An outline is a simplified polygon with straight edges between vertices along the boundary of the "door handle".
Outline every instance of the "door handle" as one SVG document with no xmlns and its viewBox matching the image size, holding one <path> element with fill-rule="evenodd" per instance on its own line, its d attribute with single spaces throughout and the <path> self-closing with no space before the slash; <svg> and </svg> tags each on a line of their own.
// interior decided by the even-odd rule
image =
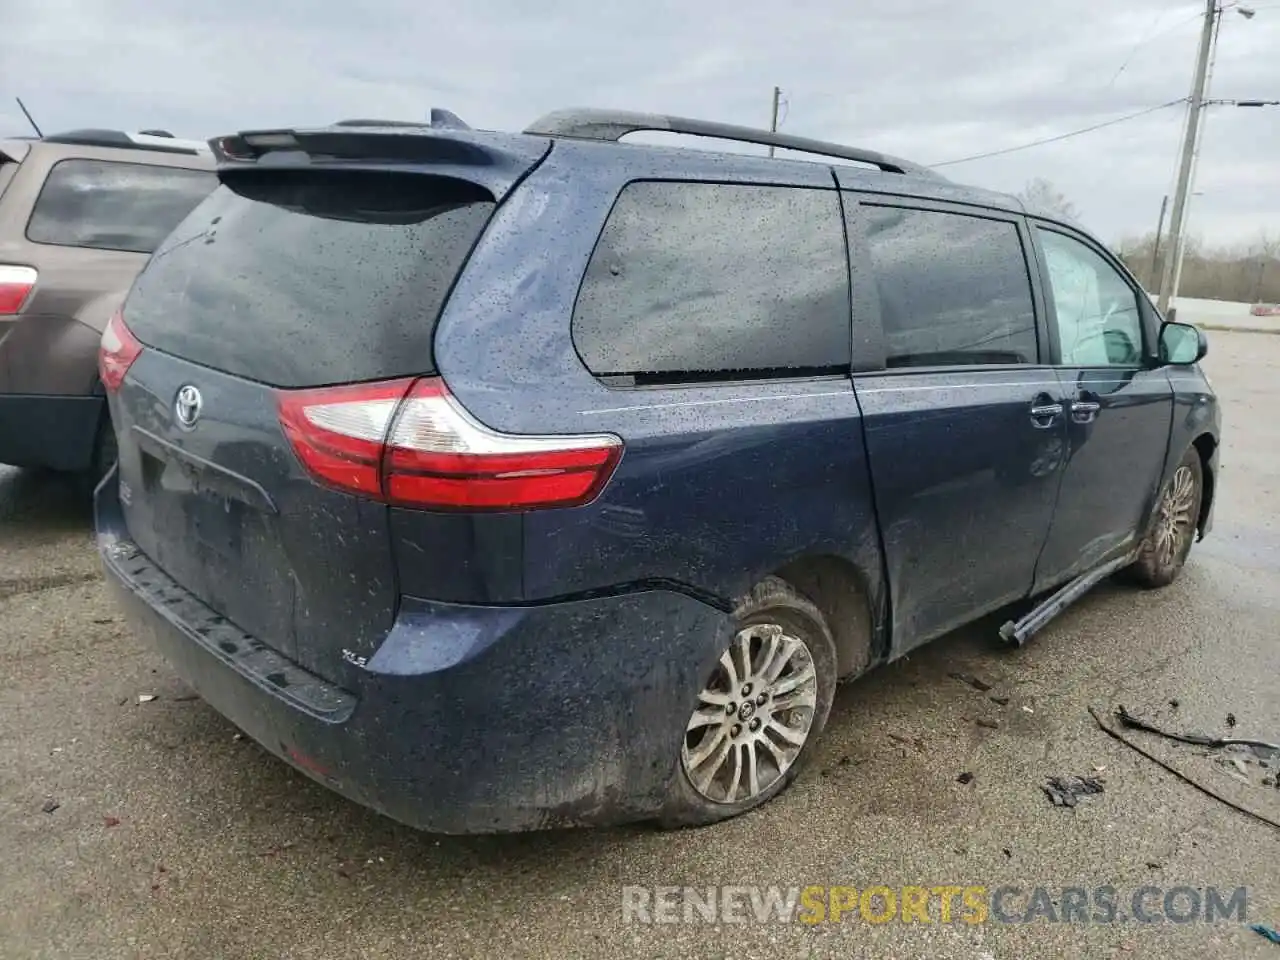
<svg viewBox="0 0 1280 960">
<path fill-rule="evenodd" d="M 1058 402 L 1041 402 L 1038 398 L 1036 403 L 1031 407 L 1030 414 L 1033 424 L 1036 428 L 1045 429 L 1052 428 L 1063 411 L 1063 405 Z"/>
<path fill-rule="evenodd" d="M 1082 397 L 1071 402 L 1071 414 L 1073 422 L 1080 424 L 1088 424 L 1095 420 L 1101 408 L 1100 402 L 1093 400 L 1085 399 L 1083 394 Z"/>
</svg>

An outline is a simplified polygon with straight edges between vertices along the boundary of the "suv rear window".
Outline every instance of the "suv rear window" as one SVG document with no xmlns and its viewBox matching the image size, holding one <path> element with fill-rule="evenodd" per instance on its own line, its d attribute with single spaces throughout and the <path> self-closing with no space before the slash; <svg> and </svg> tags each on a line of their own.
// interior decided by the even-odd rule
<svg viewBox="0 0 1280 960">
<path fill-rule="evenodd" d="M 1029 271 L 1017 227 L 1013 222 L 941 211 L 860 205 L 880 297 L 882 320 L 887 339 L 887 367 L 1036 363 L 1037 339 Z"/>
<path fill-rule="evenodd" d="M 40 243 L 142 253 L 151 253 L 170 231 L 217 185 L 213 172 L 169 167 L 96 160 L 74 159 L 60 161 L 51 168 L 31 213 L 26 232 L 29 240 Z"/>
<path fill-rule="evenodd" d="M 848 267 L 839 197 L 836 191 L 773 186 L 646 181 L 629 184 L 620 194 L 589 262 L 573 317 L 573 341 L 585 365 L 598 376 L 634 379 L 635 383 L 797 376 L 847 371 L 850 363 L 851 315 Z"/>
<path fill-rule="evenodd" d="M 209 367 L 277 387 L 309 387 L 433 373 L 432 339 L 447 294 L 495 207 L 492 196 L 473 184 L 414 173 L 339 171 L 243 171 L 230 176 L 162 245 L 136 282 L 124 310 L 129 327 L 143 343 Z"/>
</svg>

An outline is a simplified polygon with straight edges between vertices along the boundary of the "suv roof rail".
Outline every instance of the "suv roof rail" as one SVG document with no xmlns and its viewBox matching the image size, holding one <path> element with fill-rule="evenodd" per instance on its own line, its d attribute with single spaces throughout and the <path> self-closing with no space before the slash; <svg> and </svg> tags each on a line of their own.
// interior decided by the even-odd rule
<svg viewBox="0 0 1280 960">
<path fill-rule="evenodd" d="M 616 141 L 633 132 L 666 132 L 763 145 L 871 164 L 886 172 L 927 176 L 942 180 L 941 175 L 925 166 L 870 150 L 743 126 L 666 115 L 590 108 L 571 108 L 547 113 L 524 130 L 525 134 L 607 141 Z"/>
<path fill-rule="evenodd" d="M 170 134 L 160 131 L 145 131 L 135 134 L 117 130 L 86 128 L 45 136 L 41 139 L 48 143 L 131 149 L 139 149 L 178 154 L 193 155 L 208 152 L 208 146 L 201 142 L 176 139 Z"/>
</svg>

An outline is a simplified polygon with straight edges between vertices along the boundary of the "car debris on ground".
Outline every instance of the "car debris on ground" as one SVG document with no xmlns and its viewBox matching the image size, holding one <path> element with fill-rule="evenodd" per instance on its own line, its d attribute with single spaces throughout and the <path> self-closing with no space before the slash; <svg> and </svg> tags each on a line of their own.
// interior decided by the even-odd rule
<svg viewBox="0 0 1280 960">
<path fill-rule="evenodd" d="M 981 679 L 972 675 L 959 672 L 950 672 L 949 677 L 964 683 L 981 692 L 985 692 L 992 689 L 992 685 Z"/>
<path fill-rule="evenodd" d="M 1122 704 L 1115 709 L 1115 717 L 1123 726 L 1156 734 L 1165 738 L 1185 743 L 1212 748 L 1219 748 L 1237 746 L 1249 747 L 1263 759 L 1270 760 L 1280 756 L 1280 744 L 1254 739 L 1231 737 L 1218 737 L 1195 733 L 1179 733 L 1164 729 L 1129 712 Z M 1237 721 L 1232 713 L 1227 715 L 1227 723 L 1228 727 L 1234 727 Z"/>
<path fill-rule="evenodd" d="M 1042 789 L 1056 807 L 1075 808 L 1080 801 L 1104 792 L 1104 781 L 1098 777 L 1054 776 L 1049 778 Z"/>
<path fill-rule="evenodd" d="M 1117 722 L 1116 726 L 1109 725 L 1092 705 L 1087 709 L 1100 730 L 1203 794 L 1256 821 L 1280 830 L 1280 821 L 1256 811 L 1226 796 L 1146 749 L 1136 741 L 1126 736 L 1121 730 L 1126 727 L 1143 730 L 1177 741 L 1210 748 L 1230 748 L 1247 747 L 1251 749 L 1255 757 L 1265 756 L 1268 763 L 1280 757 L 1280 747 L 1272 743 L 1243 739 L 1210 737 L 1198 734 L 1182 734 L 1166 731 L 1134 716 L 1121 705 L 1111 712 Z"/>
<path fill-rule="evenodd" d="M 1270 926 L 1260 923 L 1255 923 L 1250 926 L 1250 930 L 1264 937 L 1274 943 L 1280 944 L 1280 932 Z"/>
<path fill-rule="evenodd" d="M 922 738 L 918 736 L 914 737 L 907 737 L 899 734 L 889 733 L 887 738 L 901 746 L 910 746 L 915 750 L 920 753 L 926 752 L 926 747 Z"/>
</svg>

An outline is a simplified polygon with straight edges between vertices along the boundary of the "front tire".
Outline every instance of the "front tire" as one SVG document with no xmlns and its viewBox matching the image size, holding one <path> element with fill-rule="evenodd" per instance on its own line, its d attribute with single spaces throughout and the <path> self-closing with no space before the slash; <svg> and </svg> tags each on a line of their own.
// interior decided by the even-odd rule
<svg viewBox="0 0 1280 960">
<path fill-rule="evenodd" d="M 1197 451 L 1193 447 L 1185 453 L 1161 495 L 1155 518 L 1141 545 L 1138 558 L 1130 569 L 1133 579 L 1141 585 L 1150 588 L 1166 587 L 1179 576 L 1195 540 L 1203 492 L 1203 467 Z"/>
<path fill-rule="evenodd" d="M 821 611 L 786 582 L 770 577 L 759 584 L 735 612 L 735 633 L 699 694 L 681 742 L 676 774 L 659 822 L 665 828 L 704 825 L 732 818 L 767 803 L 790 785 L 808 759 L 828 717 L 836 686 L 837 660 L 834 641 Z"/>
</svg>

